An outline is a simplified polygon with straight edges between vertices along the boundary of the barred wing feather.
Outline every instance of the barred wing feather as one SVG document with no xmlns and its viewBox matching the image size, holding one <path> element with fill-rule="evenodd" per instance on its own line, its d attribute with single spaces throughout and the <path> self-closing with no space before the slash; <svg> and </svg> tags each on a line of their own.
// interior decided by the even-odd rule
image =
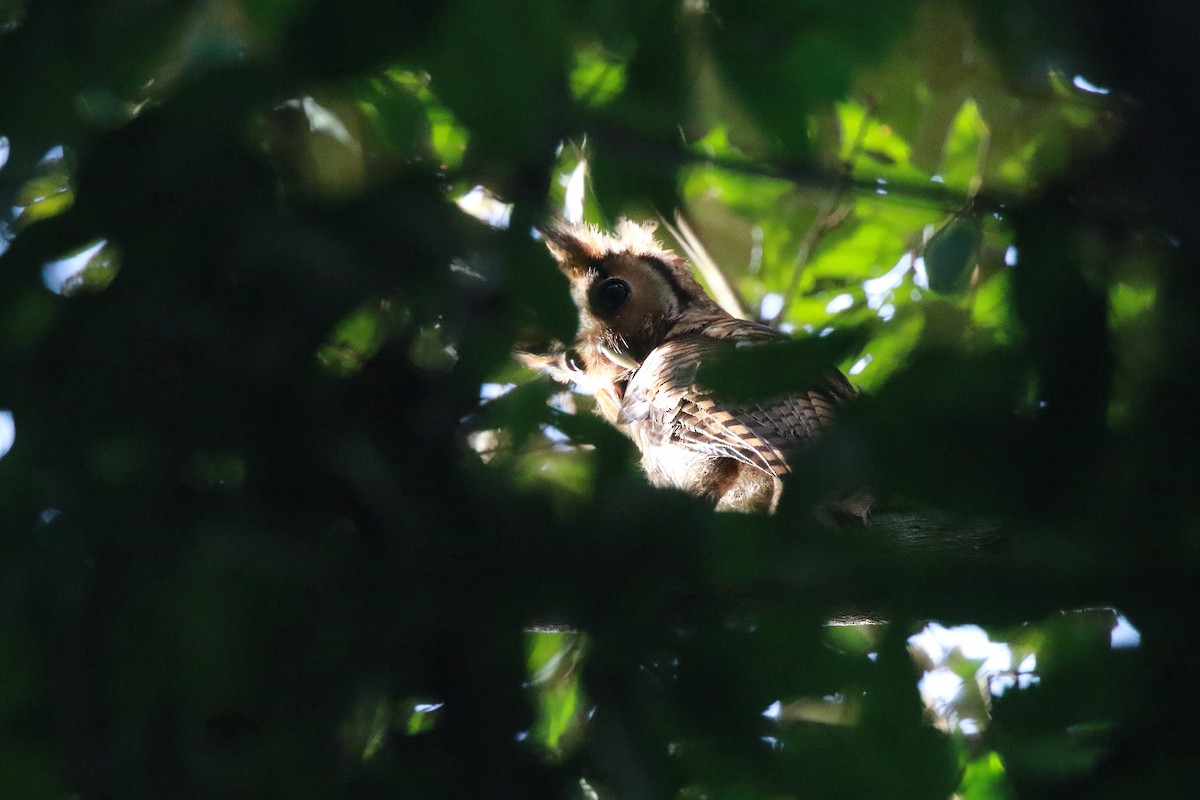
<svg viewBox="0 0 1200 800">
<path fill-rule="evenodd" d="M 839 372 L 832 371 L 823 378 L 822 385 L 800 393 L 751 404 L 737 404 L 720 401 L 696 383 L 696 372 L 702 360 L 725 342 L 778 339 L 782 335 L 763 326 L 737 321 L 737 327 L 718 338 L 704 334 L 693 334 L 673 339 L 656 348 L 632 377 L 625 391 L 619 422 L 633 424 L 645 420 L 647 432 L 653 430 L 656 444 L 675 443 L 714 457 L 730 457 L 776 477 L 790 470 L 789 457 L 816 437 L 820 429 L 829 424 L 840 401 L 856 392 Z"/>
</svg>

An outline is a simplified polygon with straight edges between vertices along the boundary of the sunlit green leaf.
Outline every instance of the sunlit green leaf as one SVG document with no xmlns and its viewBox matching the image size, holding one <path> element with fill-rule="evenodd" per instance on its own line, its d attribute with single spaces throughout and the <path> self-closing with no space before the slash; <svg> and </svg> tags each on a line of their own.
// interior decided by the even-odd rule
<svg viewBox="0 0 1200 800">
<path fill-rule="evenodd" d="M 609 102 L 624 89 L 626 79 L 624 62 L 595 47 L 586 47 L 575 50 L 575 62 L 569 76 L 571 91 L 575 99 L 589 106 L 599 106 Z"/>
<path fill-rule="evenodd" d="M 572 743 L 582 736 L 586 703 L 580 681 L 580 667 L 588 643 L 581 633 L 539 632 L 527 633 L 530 687 L 537 700 L 538 716 L 530 736 L 541 746 L 560 757 L 565 756 Z"/>
<path fill-rule="evenodd" d="M 777 206 L 784 197 L 794 190 L 791 184 L 783 180 L 737 172 L 709 166 L 698 166 L 682 171 L 681 192 L 684 197 L 695 200 L 701 197 L 711 198 L 736 211 L 757 216 L 766 213 Z"/>
<path fill-rule="evenodd" d="M 823 242 L 816 255 L 805 269 L 810 283 L 825 278 L 863 280 L 893 265 L 905 251 L 908 243 L 904 235 L 912 235 L 911 229 L 903 234 L 888 223 L 887 212 L 860 219 L 844 237 L 831 237 L 828 243 Z"/>
<path fill-rule="evenodd" d="M 388 79 L 403 91 L 416 98 L 424 112 L 427 124 L 430 148 L 443 167 L 454 168 L 460 165 L 464 156 L 470 135 L 469 131 L 458 121 L 453 112 L 439 101 L 431 85 L 431 78 L 426 74 L 394 67 L 385 73 Z M 381 114 L 388 114 L 379 121 L 388 137 L 396 137 L 396 133 L 390 129 L 399 121 L 403 124 L 398 141 L 402 142 L 407 134 L 406 129 L 410 123 L 405 119 L 408 110 L 401 97 L 396 100 L 401 103 L 397 110 L 388 112 L 381 108 Z"/>
<path fill-rule="evenodd" d="M 892 126 L 869 115 L 860 103 L 853 101 L 844 101 L 837 104 L 837 114 L 842 133 L 842 139 L 839 155 L 839 159 L 853 165 L 853 175 L 858 178 L 897 181 L 923 182 L 929 180 L 930 176 L 912 165 L 910 159 L 910 146 Z"/>
<path fill-rule="evenodd" d="M 318 350 L 317 357 L 320 363 L 333 374 L 344 377 L 358 371 L 366 361 L 372 357 L 386 340 L 400 332 L 407 324 L 409 317 L 407 308 L 392 301 L 374 301 L 355 311 L 340 322 L 327 343 Z"/>
<path fill-rule="evenodd" d="M 444 703 L 427 698 L 409 698 L 396 704 L 397 724 L 404 733 L 409 736 L 416 736 L 436 729 Z"/>
<path fill-rule="evenodd" d="M 989 134 L 988 126 L 980 114 L 979 107 L 973 99 L 968 99 L 962 105 L 952 124 L 944 146 L 942 163 L 939 172 L 945 185 L 973 194 L 982 186 L 982 171 Z"/>
<path fill-rule="evenodd" d="M 731 142 L 728 125 L 715 125 L 703 136 L 692 143 L 691 147 L 697 151 L 713 158 L 729 159 L 733 160 L 746 159 L 745 155 Z"/>
<path fill-rule="evenodd" d="M 1111 287 L 1109 297 L 1112 325 L 1118 326 L 1145 313 L 1154 307 L 1156 299 L 1156 292 L 1154 286 L 1137 286 L 1125 283 L 1116 283 Z"/>
<path fill-rule="evenodd" d="M 924 329 L 924 317 L 919 313 L 902 312 L 887 323 L 877 326 L 874 334 L 862 348 L 862 354 L 872 357 L 863 370 L 852 375 L 851 379 L 853 383 L 868 391 L 884 384 L 894 373 L 903 368 L 909 355 L 917 344 Z M 849 371 L 855 364 L 842 362 L 843 369 Z M 854 359 L 860 359 L 863 355 L 855 354 Z"/>
<path fill-rule="evenodd" d="M 43 176 L 33 179 L 24 186 L 18 194 L 16 200 L 21 209 L 19 220 L 23 226 L 61 214 L 71 207 L 74 202 L 75 196 L 65 173 L 55 170 Z"/>
<path fill-rule="evenodd" d="M 1004 766 L 998 754 L 992 751 L 968 762 L 958 794 L 965 800 L 1007 800 L 1013 796 L 1005 778 Z"/>
</svg>

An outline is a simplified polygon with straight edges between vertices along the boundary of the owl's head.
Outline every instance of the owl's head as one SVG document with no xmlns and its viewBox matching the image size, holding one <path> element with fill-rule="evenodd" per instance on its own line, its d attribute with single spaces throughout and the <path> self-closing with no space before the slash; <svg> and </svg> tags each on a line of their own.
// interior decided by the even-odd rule
<svg viewBox="0 0 1200 800">
<path fill-rule="evenodd" d="M 686 310 L 720 310 L 695 279 L 686 261 L 663 247 L 654 237 L 655 223 L 649 222 L 639 225 L 628 220 L 621 220 L 611 235 L 591 226 L 557 222 L 541 231 L 550 251 L 571 283 L 572 296 L 580 315 L 579 342 L 584 345 L 592 343 L 612 351 L 621 364 L 640 363 Z"/>
</svg>

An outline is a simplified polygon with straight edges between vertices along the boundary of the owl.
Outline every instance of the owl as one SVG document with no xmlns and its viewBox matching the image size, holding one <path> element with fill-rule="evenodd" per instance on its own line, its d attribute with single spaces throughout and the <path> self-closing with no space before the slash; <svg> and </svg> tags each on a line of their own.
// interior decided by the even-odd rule
<svg viewBox="0 0 1200 800">
<path fill-rule="evenodd" d="M 574 351 L 524 359 L 527 364 L 545 369 L 556 379 L 575 383 L 594 394 L 599 413 L 637 445 L 646 475 L 655 486 L 672 487 L 712 501 L 717 509 L 769 513 L 777 508 L 782 488 L 781 477 L 790 471 L 796 455 L 830 423 L 839 405 L 859 394 L 839 371 L 830 370 L 808 390 L 756 403 L 730 403 L 717 398 L 696 381 L 699 365 L 716 351 L 731 344 L 777 342 L 788 337 L 774 329 L 734 317 L 721 308 L 696 281 L 687 262 L 661 246 L 654 236 L 655 226 L 622 220 L 611 235 L 589 226 L 556 222 L 540 232 L 569 284 L 580 317 Z M 833 505 L 865 520 L 871 501 L 863 493 Z"/>
</svg>

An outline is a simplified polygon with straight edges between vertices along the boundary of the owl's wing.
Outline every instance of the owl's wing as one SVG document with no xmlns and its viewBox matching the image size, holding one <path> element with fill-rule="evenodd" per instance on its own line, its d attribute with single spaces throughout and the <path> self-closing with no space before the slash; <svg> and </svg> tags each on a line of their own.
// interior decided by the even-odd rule
<svg viewBox="0 0 1200 800">
<path fill-rule="evenodd" d="M 719 401 L 695 382 L 698 365 L 723 342 L 779 339 L 778 332 L 741 321 L 735 331 L 723 331 L 720 340 L 706 334 L 689 335 L 668 341 L 654 350 L 632 377 L 625 391 L 619 423 L 647 422 L 647 433 L 658 444 L 673 442 L 712 456 L 731 457 L 776 477 L 789 471 L 789 456 L 809 442 L 832 420 L 836 406 L 843 400 L 858 393 L 838 371 L 831 370 L 818 385 L 809 390 L 757 403 L 737 404 Z"/>
</svg>

